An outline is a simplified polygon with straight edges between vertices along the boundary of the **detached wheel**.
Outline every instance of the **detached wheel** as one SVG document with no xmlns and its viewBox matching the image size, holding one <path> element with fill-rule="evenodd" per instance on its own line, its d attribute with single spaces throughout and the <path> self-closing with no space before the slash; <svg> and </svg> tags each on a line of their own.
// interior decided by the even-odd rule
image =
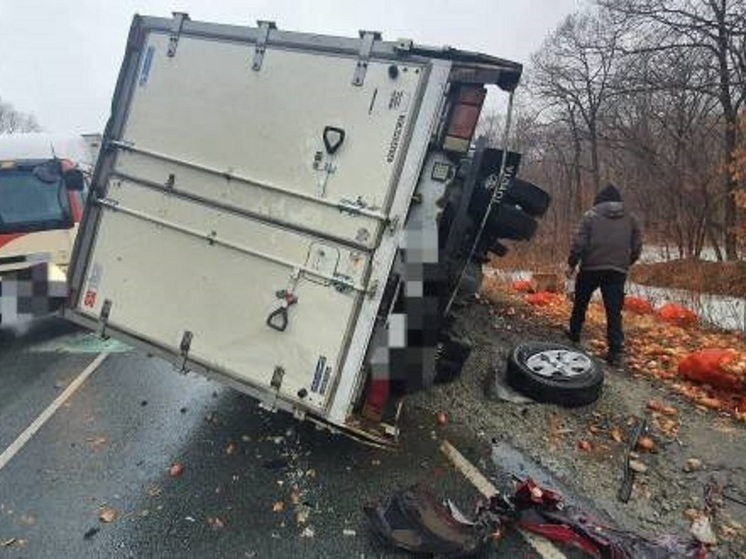
<svg viewBox="0 0 746 559">
<path fill-rule="evenodd" d="M 603 383 L 603 372 L 587 354 L 574 348 L 560 344 L 540 342 L 528 342 L 515 346 L 508 361 L 506 380 L 516 390 L 541 402 L 558 404 L 567 407 L 585 406 L 594 402 L 600 397 Z"/>
</svg>

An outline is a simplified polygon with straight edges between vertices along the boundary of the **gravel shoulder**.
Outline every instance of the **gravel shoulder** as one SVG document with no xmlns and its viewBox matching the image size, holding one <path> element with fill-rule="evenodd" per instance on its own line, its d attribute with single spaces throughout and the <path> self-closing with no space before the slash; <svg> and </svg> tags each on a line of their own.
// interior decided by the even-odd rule
<svg viewBox="0 0 746 559">
<path fill-rule="evenodd" d="M 669 385 L 655 379 L 633 375 L 625 368 L 613 369 L 604 364 L 605 382 L 601 398 L 593 405 L 573 409 L 541 404 L 515 404 L 489 397 L 496 370 L 504 368 L 510 350 L 517 342 L 539 340 L 565 343 L 561 325 L 541 316 L 515 297 L 507 295 L 502 299 L 472 301 L 458 309 L 458 325 L 463 335 L 473 343 L 474 348 L 461 377 L 456 381 L 410 398 L 408 405 L 426 412 L 448 412 L 450 422 L 488 443 L 493 440 L 511 445 L 593 502 L 614 524 L 650 537 L 666 534 L 686 534 L 695 516 L 708 517 L 718 544 L 712 548 L 712 557 L 746 558 L 746 431 L 743 423 L 721 414 L 695 406 L 672 391 Z M 647 416 L 650 427 L 648 433 L 654 444 L 652 452 L 641 452 L 639 459 L 647 470 L 637 475 L 631 499 L 626 505 L 616 500 L 616 494 L 623 477 L 623 459 L 631 418 Z M 651 410 L 649 404 L 653 399 L 676 409 L 674 417 Z"/>
</svg>

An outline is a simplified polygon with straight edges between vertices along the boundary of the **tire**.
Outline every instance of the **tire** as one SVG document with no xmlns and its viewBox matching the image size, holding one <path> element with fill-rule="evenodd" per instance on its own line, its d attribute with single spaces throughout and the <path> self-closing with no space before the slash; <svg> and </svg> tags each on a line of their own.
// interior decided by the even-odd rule
<svg viewBox="0 0 746 559">
<path fill-rule="evenodd" d="M 482 237 L 491 244 L 500 239 L 509 239 L 513 241 L 527 241 L 533 237 L 538 225 L 537 221 L 518 207 L 511 204 L 502 203 L 494 207 L 490 213 L 484 233 Z"/>
<path fill-rule="evenodd" d="M 489 233 L 493 239 L 530 240 L 535 233 L 538 225 L 537 221 L 520 209 L 512 204 L 502 203 L 492 210 L 491 214 L 488 221 Z"/>
<path fill-rule="evenodd" d="M 447 384 L 455 381 L 460 377 L 463 370 L 463 363 L 442 359 L 438 359 L 436 362 L 435 374 L 434 379 L 434 384 Z"/>
<path fill-rule="evenodd" d="M 507 200 L 521 207 L 522 210 L 533 217 L 540 217 L 544 215 L 548 209 L 551 201 L 551 196 L 546 192 L 537 186 L 527 181 L 520 179 L 515 179 L 511 187 L 505 196 Z"/>
<path fill-rule="evenodd" d="M 514 347 L 508 360 L 506 380 L 508 384 L 520 392 L 540 402 L 557 404 L 566 407 L 574 407 L 588 405 L 596 401 L 601 394 L 604 377 L 602 371 L 590 357 L 580 350 L 557 343 L 535 342 L 525 342 Z"/>
<path fill-rule="evenodd" d="M 461 374 L 463 367 L 471 352 L 472 348 L 471 344 L 467 341 L 462 339 L 452 337 L 448 337 L 439 343 L 438 354 L 435 364 L 435 374 L 434 381 L 437 385 L 455 381 Z"/>
</svg>

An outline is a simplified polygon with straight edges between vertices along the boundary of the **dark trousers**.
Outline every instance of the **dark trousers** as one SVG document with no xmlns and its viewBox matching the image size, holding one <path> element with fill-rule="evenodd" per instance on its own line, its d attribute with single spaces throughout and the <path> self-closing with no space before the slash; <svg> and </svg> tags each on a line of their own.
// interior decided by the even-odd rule
<svg viewBox="0 0 746 559">
<path fill-rule="evenodd" d="M 607 324 L 607 340 L 610 354 L 618 354 L 622 352 L 624 339 L 622 320 L 622 312 L 624 301 L 624 288 L 627 275 L 621 272 L 609 270 L 587 271 L 580 271 L 577 276 L 575 286 L 574 302 L 570 322 L 570 333 L 573 338 L 579 338 L 581 333 L 588 305 L 594 292 L 597 288 L 601 289 Z"/>
</svg>

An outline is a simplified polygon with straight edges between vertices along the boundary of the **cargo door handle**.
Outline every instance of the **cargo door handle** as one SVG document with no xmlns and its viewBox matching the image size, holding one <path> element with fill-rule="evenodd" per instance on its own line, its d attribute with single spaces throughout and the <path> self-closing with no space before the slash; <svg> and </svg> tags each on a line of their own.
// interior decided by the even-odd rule
<svg viewBox="0 0 746 559">
<path fill-rule="evenodd" d="M 282 332 L 286 330 L 288 323 L 288 316 L 286 307 L 283 306 L 270 313 L 265 323 L 270 327 L 280 332 Z"/>
<path fill-rule="evenodd" d="M 270 313 L 265 323 L 271 328 L 283 333 L 288 325 L 288 308 L 297 302 L 297 298 L 294 294 L 282 291 L 278 293 L 283 300 L 281 304 L 277 309 Z"/>
<path fill-rule="evenodd" d="M 326 126 L 323 131 L 323 140 L 327 153 L 330 155 L 334 154 L 341 146 L 345 139 L 346 134 L 344 129 L 332 126 Z"/>
</svg>

